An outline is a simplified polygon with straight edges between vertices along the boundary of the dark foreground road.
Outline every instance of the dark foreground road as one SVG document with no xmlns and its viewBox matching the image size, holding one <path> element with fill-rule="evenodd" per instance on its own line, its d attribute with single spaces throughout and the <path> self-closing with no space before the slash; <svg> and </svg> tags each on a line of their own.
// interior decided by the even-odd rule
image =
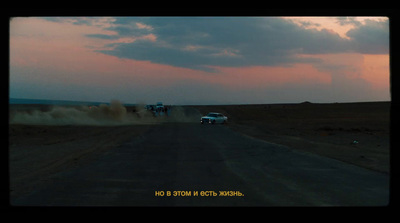
<svg viewBox="0 0 400 223">
<path fill-rule="evenodd" d="M 76 168 L 57 173 L 47 184 L 28 194 L 11 201 L 11 205 L 34 206 L 332 206 L 376 206 L 387 205 L 389 201 L 389 175 L 372 171 L 320 156 L 294 151 L 285 147 L 250 138 L 237 133 L 222 125 L 201 125 L 197 123 L 165 123 L 153 127 L 141 137 L 135 138 L 121 146 L 109 150 L 94 160 Z M 174 196 L 174 191 L 185 191 L 187 196 Z M 240 195 L 244 196 L 218 196 L 221 195 Z M 167 191 L 171 191 L 171 196 L 167 196 Z M 240 191 L 235 193 L 225 191 Z"/>
</svg>

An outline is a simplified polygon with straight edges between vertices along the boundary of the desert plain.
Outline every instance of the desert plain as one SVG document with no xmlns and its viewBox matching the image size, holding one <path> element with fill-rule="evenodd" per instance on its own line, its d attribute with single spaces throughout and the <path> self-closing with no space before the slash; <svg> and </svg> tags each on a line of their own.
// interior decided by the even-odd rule
<svg viewBox="0 0 400 223">
<path fill-rule="evenodd" d="M 246 135 L 283 145 L 296 149 L 329 157 L 377 171 L 389 173 L 390 165 L 390 102 L 349 103 L 316 104 L 308 102 L 297 104 L 248 105 L 222 106 L 195 106 L 202 114 L 209 110 L 225 113 L 229 118 L 229 127 Z"/>
<path fill-rule="evenodd" d="M 288 147 L 292 149 L 327 157 L 386 174 L 390 174 L 390 102 L 336 103 L 321 104 L 305 102 L 296 104 L 225 105 L 219 105 L 179 106 L 179 115 L 172 116 L 174 109 L 170 112 L 172 117 L 151 117 L 147 115 L 139 117 L 137 107 L 127 105 L 123 110 L 123 114 L 132 114 L 135 119 L 131 122 L 120 124 L 95 124 L 87 123 L 81 124 L 55 123 L 26 123 L 14 121 L 16 114 L 32 114 L 36 112 L 46 113 L 54 107 L 47 105 L 10 105 L 9 112 L 9 188 L 11 200 L 23 196 L 52 181 L 54 175 L 60 172 L 85 165 L 110 150 L 119 146 L 133 138 L 140 138 L 145 132 L 150 131 L 157 125 L 165 125 L 172 122 L 197 123 L 200 125 L 200 117 L 210 112 L 220 112 L 228 117 L 228 122 L 225 127 L 246 136 Z"/>
</svg>

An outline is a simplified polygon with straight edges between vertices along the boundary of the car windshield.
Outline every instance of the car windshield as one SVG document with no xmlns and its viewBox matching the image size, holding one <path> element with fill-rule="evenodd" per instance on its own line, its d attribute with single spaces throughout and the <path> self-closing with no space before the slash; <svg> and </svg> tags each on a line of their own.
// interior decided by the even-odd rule
<svg viewBox="0 0 400 223">
<path fill-rule="evenodd" d="M 213 117 L 217 117 L 217 114 L 213 113 L 210 113 L 206 116 Z"/>
</svg>

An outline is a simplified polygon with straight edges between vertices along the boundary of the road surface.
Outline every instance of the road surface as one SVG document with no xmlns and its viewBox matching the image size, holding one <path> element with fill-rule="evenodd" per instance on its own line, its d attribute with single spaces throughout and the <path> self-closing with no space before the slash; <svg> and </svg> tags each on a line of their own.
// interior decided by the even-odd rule
<svg viewBox="0 0 400 223">
<path fill-rule="evenodd" d="M 164 123 L 153 127 L 142 136 L 134 138 L 119 147 L 108 150 L 92 161 L 78 167 L 60 172 L 54 175 L 48 183 L 30 193 L 11 201 L 11 205 L 34 206 L 355 206 L 376 206 L 387 205 L 389 201 L 389 175 L 372 171 L 324 157 L 292 150 L 286 147 L 251 138 L 240 134 L 223 125 L 202 125 L 198 123 Z M 171 195 L 167 196 L 169 190 Z"/>
</svg>

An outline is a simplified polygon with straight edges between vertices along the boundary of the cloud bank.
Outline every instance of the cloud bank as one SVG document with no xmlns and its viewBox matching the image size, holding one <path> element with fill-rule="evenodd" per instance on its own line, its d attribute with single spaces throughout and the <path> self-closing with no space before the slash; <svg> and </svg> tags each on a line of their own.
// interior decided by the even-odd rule
<svg viewBox="0 0 400 223">
<path fill-rule="evenodd" d="M 92 38 L 111 39 L 131 37 L 134 41 L 128 42 L 112 43 L 108 45 L 109 49 L 97 51 L 120 58 L 150 61 L 155 63 L 200 70 L 212 71 L 211 66 L 240 67 L 249 66 L 271 66 L 290 65 L 296 63 L 317 63 L 321 61 L 314 59 L 301 57 L 297 55 L 309 54 L 356 53 L 379 54 L 389 54 L 389 27 L 388 20 L 379 21 L 367 20 L 363 23 L 350 19 L 338 18 L 338 23 L 344 25 L 351 24 L 355 27 L 346 33 L 349 38 L 343 38 L 332 30 L 324 29 L 307 29 L 305 25 L 300 26 L 291 20 L 275 17 L 149 17 L 141 18 L 130 17 L 126 18 L 116 18 L 112 25 L 106 29 L 114 32 L 114 35 L 96 34 L 86 35 Z M 154 38 L 145 38 L 150 36 Z"/>
</svg>

